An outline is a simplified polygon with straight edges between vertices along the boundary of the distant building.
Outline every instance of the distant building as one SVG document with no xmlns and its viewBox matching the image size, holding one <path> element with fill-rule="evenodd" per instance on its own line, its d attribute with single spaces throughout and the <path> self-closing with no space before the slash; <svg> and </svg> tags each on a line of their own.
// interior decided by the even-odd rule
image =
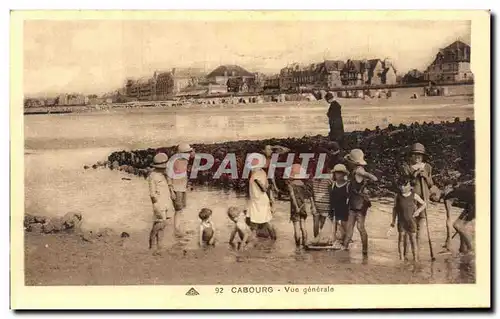
<svg viewBox="0 0 500 319">
<path fill-rule="evenodd" d="M 169 71 L 155 71 L 152 77 L 144 77 L 136 80 L 130 79 L 127 80 L 125 88 L 125 93 L 127 97 L 139 100 L 161 100 L 166 99 L 180 92 L 186 88 L 196 86 L 198 82 L 203 76 L 203 72 L 201 69 L 185 68 L 174 68 Z"/>
<path fill-rule="evenodd" d="M 402 77 L 401 81 L 403 84 L 422 83 L 426 81 L 424 77 L 424 72 L 422 72 L 416 69 L 413 69 L 409 71 Z"/>
<path fill-rule="evenodd" d="M 323 62 L 318 64 L 315 70 L 315 74 L 313 77 L 315 84 L 323 88 L 333 88 L 337 87 L 342 86 L 341 77 L 341 71 L 345 64 L 343 61 L 335 60 L 326 60 Z"/>
<path fill-rule="evenodd" d="M 441 82 L 456 82 L 472 80 L 473 76 L 470 67 L 471 47 L 467 44 L 461 41 L 456 41 L 443 49 L 440 49 L 432 63 L 428 67 L 424 73 L 424 78 L 426 81 L 430 81 L 438 83 Z"/>
<path fill-rule="evenodd" d="M 56 99 L 56 104 L 59 106 L 80 106 L 87 105 L 89 102 L 89 98 L 86 96 L 79 94 L 60 94 Z"/>
<path fill-rule="evenodd" d="M 243 82 L 247 82 L 247 80 L 255 80 L 255 75 L 249 72 L 243 68 L 239 66 L 235 65 L 221 65 L 215 69 L 206 76 L 207 80 L 211 83 L 222 84 L 226 85 L 230 79 L 235 79 L 239 78 L 243 80 Z"/>
<path fill-rule="evenodd" d="M 265 78 L 263 88 L 264 91 L 269 91 L 271 90 L 276 91 L 280 89 L 280 76 L 278 75 L 273 75 Z"/>
<path fill-rule="evenodd" d="M 368 82 L 369 78 L 369 71 L 371 68 L 370 63 L 366 60 L 349 60 L 345 64 L 341 72 L 341 79 L 342 85 L 347 86 L 360 86 L 364 85 Z"/>
<path fill-rule="evenodd" d="M 377 85 L 392 85 L 397 83 L 397 73 L 395 68 L 389 59 L 382 60 L 377 58 L 376 59 L 360 60 L 348 60 L 345 64 L 341 72 L 341 81 L 343 85 L 350 86 Z"/>
</svg>

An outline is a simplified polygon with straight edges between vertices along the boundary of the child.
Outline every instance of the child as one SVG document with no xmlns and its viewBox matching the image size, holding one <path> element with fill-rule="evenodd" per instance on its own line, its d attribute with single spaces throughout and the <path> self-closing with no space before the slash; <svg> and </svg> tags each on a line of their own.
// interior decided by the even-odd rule
<svg viewBox="0 0 500 319">
<path fill-rule="evenodd" d="M 344 239 L 343 249 L 347 251 L 353 235 L 355 223 L 356 224 L 362 241 L 362 250 L 363 256 L 367 256 L 368 252 L 368 235 L 365 228 L 365 221 L 368 208 L 371 207 L 371 203 L 365 192 L 366 185 L 369 180 L 374 182 L 378 181 L 377 177 L 365 171 L 364 166 L 368 164 L 364 159 L 364 153 L 359 149 L 353 149 L 349 154 L 345 156 L 346 162 L 351 171 L 351 179 L 349 189 L 349 211 L 346 232 Z"/>
<path fill-rule="evenodd" d="M 409 161 L 403 165 L 403 174 L 410 177 L 414 186 L 414 191 L 427 203 L 429 202 L 430 194 L 430 189 L 434 184 L 432 178 L 432 167 L 423 160 L 427 155 L 424 145 L 416 143 L 412 145 L 409 156 Z M 424 230 L 426 211 L 424 210 L 416 217 L 417 233 L 416 238 L 418 243 Z"/>
<path fill-rule="evenodd" d="M 199 243 L 201 247 L 215 244 L 215 228 L 214 224 L 211 219 L 212 214 L 211 210 L 207 208 L 203 208 L 199 213 L 199 217 L 201 221 L 200 226 L 199 239 Z"/>
<path fill-rule="evenodd" d="M 245 249 L 250 240 L 251 230 L 246 221 L 246 217 L 244 212 L 239 209 L 235 207 L 230 207 L 227 212 L 229 219 L 235 224 L 230 236 L 229 243 L 234 249 L 234 240 L 237 233 L 242 241 L 238 242 L 237 249 Z"/>
<path fill-rule="evenodd" d="M 187 203 L 186 196 L 188 180 L 188 164 L 189 160 L 185 158 L 177 158 L 173 164 L 173 169 L 176 174 L 181 174 L 185 172 L 187 174 L 184 176 L 169 176 L 168 181 L 171 188 L 171 196 L 174 202 L 175 213 L 174 216 L 174 223 L 175 233 L 177 237 L 183 237 L 184 233 L 181 229 L 181 219 L 182 213 L 185 208 Z M 177 150 L 178 154 L 187 154 L 190 159 L 194 156 L 194 150 L 190 145 L 185 143 L 178 144 Z"/>
<path fill-rule="evenodd" d="M 311 211 L 311 198 L 312 196 L 303 180 L 296 178 L 302 170 L 300 164 L 293 164 L 292 166 L 291 179 L 287 181 L 287 184 L 290 196 L 290 220 L 294 226 L 294 236 L 297 249 L 301 246 L 301 238 L 303 247 L 307 246 L 307 232 L 305 226 L 305 221 L 308 215 Z"/>
<path fill-rule="evenodd" d="M 398 184 L 399 193 L 396 195 L 394 205 L 392 216 L 391 229 L 394 228 L 397 216 L 398 234 L 399 234 L 398 243 L 399 260 L 407 260 L 406 253 L 407 242 L 409 238 L 414 261 L 419 261 L 419 254 L 418 243 L 416 240 L 416 226 L 415 217 L 419 215 L 426 207 L 426 203 L 412 190 L 411 179 L 407 177 L 402 177 Z M 416 210 L 416 206 L 419 206 Z"/>
<path fill-rule="evenodd" d="M 466 227 L 468 223 L 475 219 L 475 190 L 473 185 L 463 185 L 458 187 L 450 189 L 444 194 L 444 200 L 446 211 L 448 215 L 452 205 L 452 201 L 455 199 L 465 203 L 465 208 L 453 224 L 453 228 L 456 230 L 460 237 L 460 245 L 459 252 L 462 254 L 467 254 L 473 251 L 470 235 L 467 232 Z"/>
<path fill-rule="evenodd" d="M 339 248 L 340 244 L 336 240 L 338 223 L 340 222 L 340 228 L 341 232 L 340 241 L 343 243 L 346 231 L 349 212 L 349 183 L 347 179 L 348 173 L 347 168 L 342 164 L 336 164 L 332 170 L 334 181 L 330 190 L 330 204 L 331 210 L 329 216 L 333 223 L 334 227 L 333 233 L 334 245 L 335 247 Z"/>
<path fill-rule="evenodd" d="M 313 178 L 311 182 L 312 189 L 313 195 L 313 205 L 312 209 L 313 217 L 313 234 L 316 239 L 325 223 L 326 218 L 330 212 L 330 206 L 329 191 L 331 187 L 332 183 L 331 178 Z"/>
<path fill-rule="evenodd" d="M 161 248 L 164 234 L 164 229 L 166 225 L 167 212 L 172 209 L 172 201 L 170 195 L 170 189 L 165 174 L 165 170 L 167 166 L 168 156 L 163 153 L 159 153 L 154 157 L 152 166 L 153 170 L 148 177 L 148 181 L 150 196 L 153 207 L 153 225 L 150 233 L 149 242 L 149 249 L 157 248 L 154 254 L 159 256 Z"/>
</svg>

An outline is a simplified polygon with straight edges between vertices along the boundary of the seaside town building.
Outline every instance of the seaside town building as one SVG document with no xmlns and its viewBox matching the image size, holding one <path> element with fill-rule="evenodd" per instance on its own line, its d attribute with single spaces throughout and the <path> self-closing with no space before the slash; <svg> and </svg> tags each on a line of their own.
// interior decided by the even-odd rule
<svg viewBox="0 0 500 319">
<path fill-rule="evenodd" d="M 437 83 L 448 82 L 464 82 L 473 80 L 473 75 L 470 68 L 471 46 L 461 41 L 456 41 L 444 48 L 439 50 L 433 62 L 429 65 L 424 74 L 425 80 Z"/>
<path fill-rule="evenodd" d="M 340 71 L 344 66 L 344 61 L 339 61 L 326 60 L 322 62 L 306 65 L 292 64 L 280 70 L 280 78 L 279 85 L 280 89 L 285 91 L 318 88 L 334 88 L 342 85 L 340 79 Z"/>
<path fill-rule="evenodd" d="M 364 60 L 347 60 L 341 72 L 341 79 L 342 85 L 347 86 L 381 85 L 392 85 L 397 83 L 397 71 L 389 59 L 380 60 L 382 59 L 366 59 Z"/>
<path fill-rule="evenodd" d="M 152 77 L 144 77 L 136 80 L 128 79 L 125 88 L 126 96 L 133 99 L 142 100 L 162 100 L 172 96 L 180 92 L 186 88 L 196 86 L 203 77 L 203 72 L 201 69 L 187 68 L 174 68 L 169 71 L 155 71 Z"/>
<path fill-rule="evenodd" d="M 402 83 L 404 84 L 421 83 L 425 82 L 424 73 L 416 69 L 413 69 L 409 71 L 402 77 L 401 82 Z"/>
<path fill-rule="evenodd" d="M 216 84 L 227 85 L 229 86 L 228 81 L 231 79 L 235 79 L 240 80 L 244 83 L 248 82 L 248 80 L 255 80 L 255 74 L 251 73 L 243 68 L 239 66 L 235 65 L 221 65 L 215 69 L 206 76 L 208 82 Z"/>
<path fill-rule="evenodd" d="M 86 96 L 79 94 L 60 94 L 56 99 L 56 104 L 59 106 L 76 106 L 87 105 L 89 102 L 89 98 Z"/>
</svg>

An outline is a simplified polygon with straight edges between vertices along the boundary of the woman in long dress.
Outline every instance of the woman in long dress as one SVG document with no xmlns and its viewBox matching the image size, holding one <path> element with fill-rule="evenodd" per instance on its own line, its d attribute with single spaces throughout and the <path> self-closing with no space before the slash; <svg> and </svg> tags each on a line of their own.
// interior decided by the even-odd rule
<svg viewBox="0 0 500 319">
<path fill-rule="evenodd" d="M 272 219 L 271 202 L 268 193 L 269 183 L 266 172 L 262 168 L 252 164 L 250 179 L 249 180 L 249 197 L 247 211 L 248 216 L 250 220 L 250 226 L 255 236 L 258 229 L 259 230 L 266 229 L 271 239 L 275 240 L 276 236 L 274 228 L 270 223 Z"/>
<path fill-rule="evenodd" d="M 335 99 L 334 95 L 330 91 L 325 95 L 325 99 L 330 105 L 327 114 L 329 121 L 330 131 L 329 136 L 330 140 L 335 141 L 339 143 L 342 148 L 343 144 L 344 132 L 344 127 L 341 112 L 341 106 Z"/>
</svg>

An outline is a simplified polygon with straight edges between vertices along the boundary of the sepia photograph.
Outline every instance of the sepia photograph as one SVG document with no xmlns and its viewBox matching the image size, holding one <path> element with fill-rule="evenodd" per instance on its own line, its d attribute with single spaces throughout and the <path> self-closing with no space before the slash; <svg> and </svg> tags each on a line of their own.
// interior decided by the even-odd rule
<svg viewBox="0 0 500 319">
<path fill-rule="evenodd" d="M 112 288 L 123 292 L 134 287 L 155 287 L 154 295 L 175 287 L 183 305 L 163 304 L 163 308 L 199 308 L 200 299 L 269 297 L 269 303 L 231 305 L 235 308 L 276 308 L 270 298 L 279 298 L 289 309 L 309 306 L 295 300 L 308 297 L 324 300 L 316 308 L 355 307 L 346 301 L 346 295 L 376 294 L 383 300 L 385 290 L 360 290 L 396 286 L 423 296 L 432 289 L 449 289 L 465 300 L 485 296 L 477 306 L 489 306 L 490 189 L 489 12 L 483 11 L 457 13 L 423 12 L 318 12 L 193 12 L 117 13 L 83 12 L 18 12 L 12 27 L 17 56 L 11 72 L 18 86 L 11 102 L 12 121 L 17 120 L 19 152 L 11 152 L 13 196 L 19 199 L 11 208 L 12 245 L 19 248 L 11 263 L 19 272 L 12 284 L 25 288 L 55 289 Z M 394 307 L 410 304 L 407 299 L 392 300 Z M 384 300 L 371 305 L 391 308 Z M 482 199 L 476 219 L 476 196 Z M 423 302 L 412 307 L 429 306 Z"/>
</svg>

